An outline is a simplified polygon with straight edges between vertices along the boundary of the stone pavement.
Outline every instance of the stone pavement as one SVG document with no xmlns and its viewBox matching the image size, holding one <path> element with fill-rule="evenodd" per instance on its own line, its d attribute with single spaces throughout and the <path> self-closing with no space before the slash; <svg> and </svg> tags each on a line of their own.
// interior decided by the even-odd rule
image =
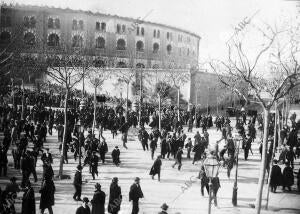
<svg viewBox="0 0 300 214">
<path fill-rule="evenodd" d="M 105 131 L 104 136 L 108 142 L 109 151 L 107 154 L 107 162 L 103 165 L 99 163 L 99 176 L 94 182 L 88 171 L 88 167 L 83 168 L 83 178 L 86 182 L 84 183 L 82 197 L 87 196 L 90 200 L 93 195 L 95 182 L 99 182 L 102 186 L 102 190 L 107 194 L 106 199 L 106 207 L 108 203 L 109 186 L 113 177 L 118 177 L 120 186 L 122 190 L 123 198 L 120 214 L 131 214 L 131 205 L 128 199 L 129 188 L 136 176 L 141 177 L 141 185 L 145 198 L 140 201 L 140 213 L 151 214 L 159 212 L 161 204 L 165 202 L 169 205 L 169 213 L 172 214 L 178 213 L 185 214 L 207 213 L 208 207 L 208 198 L 206 192 L 204 197 L 201 196 L 200 189 L 200 180 L 196 179 L 199 171 L 200 163 L 192 164 L 192 160 L 186 160 L 186 151 L 184 154 L 183 166 L 181 171 L 172 168 L 173 160 L 163 160 L 161 176 L 161 182 L 151 179 L 149 172 L 152 163 L 150 151 L 143 151 L 141 146 L 137 139 L 137 136 L 129 135 L 128 150 L 124 149 L 121 142 L 121 134 L 113 140 L 109 131 Z M 226 177 L 226 169 L 220 167 L 220 179 L 221 187 L 218 193 L 218 207 L 212 206 L 212 213 L 220 214 L 223 213 L 239 213 L 243 214 L 256 212 L 249 206 L 255 202 L 259 172 L 260 156 L 258 152 L 258 142 L 253 144 L 253 155 L 250 153 L 248 162 L 243 160 L 243 153 L 242 149 L 239 156 L 238 179 L 238 207 L 233 207 L 231 202 L 235 171 L 234 167 L 231 173 L 231 180 Z M 78 162 L 75 163 L 70 152 L 69 157 L 69 164 L 64 164 L 64 173 L 71 175 L 72 180 L 55 180 L 56 189 L 55 200 L 55 205 L 53 208 L 55 214 L 74 214 L 76 209 L 80 204 L 72 199 L 74 189 L 72 184 L 73 180 L 73 176 Z M 263 210 L 262 213 L 300 213 L 300 195 L 296 191 L 296 186 L 294 184 L 292 193 L 286 192 L 282 193 L 281 188 L 275 194 L 270 192 L 269 211 Z M 56 131 L 53 136 L 48 136 L 45 146 L 50 148 L 50 152 L 54 155 L 54 159 L 53 168 L 56 175 L 58 173 L 59 155 Z M 33 184 L 35 190 L 37 213 L 38 213 L 40 193 L 38 193 L 41 183 L 42 163 L 40 158 L 37 163 L 37 170 L 39 181 Z M 121 166 L 117 167 L 113 165 L 110 154 L 115 145 L 119 145 L 121 152 Z M 9 151 L 9 163 L 8 177 L 17 176 L 19 183 L 21 179 L 21 174 L 16 170 L 12 169 L 12 162 L 11 151 Z M 212 128 L 209 132 L 211 144 L 216 142 L 221 137 L 221 133 Z M 20 212 L 21 208 L 21 201 L 22 193 L 20 193 L 16 205 L 17 211 Z M 8 181 L 8 178 L 0 177 L 0 183 L 2 189 Z M 188 137 L 193 137 L 196 130 L 195 128 L 192 133 L 188 133 Z M 265 204 L 266 194 L 264 190 L 263 199 L 263 205 Z M 299 162 L 296 162 L 296 169 L 299 169 Z M 34 182 L 32 176 L 30 181 Z"/>
</svg>

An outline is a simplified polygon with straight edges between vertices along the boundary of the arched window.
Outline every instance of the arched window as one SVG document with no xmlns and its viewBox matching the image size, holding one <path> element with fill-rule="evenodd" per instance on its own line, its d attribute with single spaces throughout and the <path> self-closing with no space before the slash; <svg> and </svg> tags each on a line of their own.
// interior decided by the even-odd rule
<svg viewBox="0 0 300 214">
<path fill-rule="evenodd" d="M 55 20 L 55 27 L 56 29 L 60 29 L 60 20 L 61 19 L 57 18 Z"/>
<path fill-rule="evenodd" d="M 153 36 L 155 39 L 156 35 L 156 30 L 154 30 L 153 32 Z"/>
<path fill-rule="evenodd" d="M 140 27 L 137 27 L 136 30 L 136 35 L 139 35 L 140 29 Z"/>
<path fill-rule="evenodd" d="M 187 56 L 189 56 L 190 52 L 189 47 L 187 50 Z"/>
<path fill-rule="evenodd" d="M 118 62 L 116 67 L 119 68 L 126 68 L 127 67 L 125 62 L 121 61 L 119 62 Z"/>
<path fill-rule="evenodd" d="M 77 30 L 77 20 L 74 19 L 72 23 L 72 30 Z"/>
<path fill-rule="evenodd" d="M 106 24 L 107 23 L 103 22 L 101 24 L 101 31 L 106 31 Z"/>
<path fill-rule="evenodd" d="M 24 43 L 27 45 L 34 45 L 35 43 L 35 35 L 32 33 L 31 32 L 27 32 L 24 36 Z"/>
<path fill-rule="evenodd" d="M 126 31 L 126 26 L 124 25 L 122 25 L 122 33 L 125 33 Z"/>
<path fill-rule="evenodd" d="M 142 26 L 141 31 L 141 35 L 144 36 L 144 28 Z"/>
<path fill-rule="evenodd" d="M 160 38 L 160 30 L 158 30 L 157 33 L 157 38 Z"/>
<path fill-rule="evenodd" d="M 59 46 L 59 37 L 58 35 L 53 33 L 52 35 L 51 33 L 48 37 L 48 46 L 56 47 Z"/>
<path fill-rule="evenodd" d="M 125 50 L 126 48 L 126 44 L 124 39 L 118 39 L 117 44 L 117 50 Z"/>
<path fill-rule="evenodd" d="M 105 61 L 101 59 L 96 59 L 94 62 L 95 67 L 99 67 L 104 68 L 106 65 Z"/>
<path fill-rule="evenodd" d="M 30 18 L 30 28 L 35 28 L 36 26 L 36 20 L 34 16 L 33 16 L 31 17 Z"/>
<path fill-rule="evenodd" d="M 136 68 L 145 68 L 145 65 L 141 63 L 137 63 L 136 66 Z"/>
<path fill-rule="evenodd" d="M 139 51 L 143 51 L 144 49 L 144 43 L 142 41 L 138 41 L 136 44 L 136 50 Z"/>
<path fill-rule="evenodd" d="M 117 33 L 119 33 L 121 32 L 121 25 L 119 24 L 117 24 L 117 31 L 116 29 Z"/>
<path fill-rule="evenodd" d="M 5 31 L 3 31 L 0 35 L 0 42 L 4 44 L 6 44 L 10 42 L 11 40 L 11 36 L 9 32 Z"/>
<path fill-rule="evenodd" d="M 158 53 L 159 48 L 159 44 L 158 43 L 154 43 L 153 46 L 153 53 Z"/>
<path fill-rule="evenodd" d="M 52 29 L 53 28 L 54 28 L 53 18 L 52 20 L 51 16 L 48 20 L 48 28 Z"/>
<path fill-rule="evenodd" d="M 167 44 L 167 50 L 168 54 L 171 54 L 172 48 L 173 47 L 169 44 L 168 46 Z"/>
<path fill-rule="evenodd" d="M 83 45 L 83 38 L 79 35 L 75 35 L 74 37 L 73 35 L 72 42 L 72 47 L 82 47 Z"/>
<path fill-rule="evenodd" d="M 96 30 L 99 31 L 100 29 L 100 22 L 96 22 Z"/>
<path fill-rule="evenodd" d="M 105 47 L 105 39 L 102 37 L 98 37 L 96 40 L 96 48 L 99 48 L 104 49 Z"/>
</svg>

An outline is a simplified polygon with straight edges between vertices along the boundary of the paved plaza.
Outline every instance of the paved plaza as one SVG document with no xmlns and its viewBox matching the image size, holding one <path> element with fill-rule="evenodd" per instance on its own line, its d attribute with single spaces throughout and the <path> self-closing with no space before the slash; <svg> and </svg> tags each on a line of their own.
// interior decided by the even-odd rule
<svg viewBox="0 0 300 214">
<path fill-rule="evenodd" d="M 108 144 L 109 150 L 106 156 L 108 161 L 104 164 L 99 164 L 99 177 L 93 181 L 91 175 L 88 171 L 88 165 L 83 168 L 83 180 L 85 181 L 83 185 L 82 196 L 91 199 L 93 195 L 95 182 L 99 182 L 102 186 L 102 190 L 106 193 L 106 208 L 108 203 L 109 186 L 113 177 L 118 177 L 120 186 L 122 190 L 123 199 L 120 214 L 129 214 L 131 211 L 131 204 L 128 199 L 129 188 L 136 176 L 141 177 L 141 186 L 145 197 L 140 202 L 140 213 L 150 214 L 159 212 L 161 204 L 166 203 L 169 205 L 169 213 L 193 214 L 202 213 L 207 213 L 208 207 L 208 198 L 207 194 L 203 197 L 200 192 L 200 181 L 197 177 L 199 172 L 200 163 L 192 164 L 192 160 L 186 159 L 186 152 L 185 150 L 182 169 L 179 171 L 171 166 L 175 160 L 163 160 L 161 176 L 161 181 L 152 180 L 149 171 L 153 161 L 151 158 L 150 151 L 143 151 L 142 147 L 137 138 L 136 131 L 131 128 L 128 145 L 128 151 L 122 147 L 120 134 L 114 139 L 109 131 L 103 132 Z M 258 142 L 253 143 L 253 155 L 250 154 L 248 162 L 243 160 L 243 150 L 240 149 L 238 173 L 238 207 L 233 207 L 231 202 L 235 171 L 234 167 L 231 173 L 231 179 L 226 178 L 226 168 L 220 168 L 219 172 L 221 187 L 218 193 L 218 207 L 212 206 L 212 213 L 254 213 L 255 210 L 249 206 L 255 202 L 259 172 L 260 156 L 258 150 Z M 54 180 L 56 187 L 54 213 L 74 214 L 80 203 L 73 200 L 72 196 L 74 192 L 74 188 L 72 184 L 75 170 L 78 163 L 74 161 L 72 154 L 69 151 L 69 164 L 64 164 L 64 174 L 71 175 L 71 180 Z M 300 213 L 300 196 L 296 191 L 296 186 L 293 186 L 291 193 L 283 193 L 280 187 L 276 194 L 270 192 L 269 210 L 262 213 Z M 57 139 L 57 134 L 55 131 L 53 136 L 48 136 L 44 147 L 49 147 L 54 157 L 53 168 L 56 175 L 58 173 L 59 159 L 59 153 Z M 33 184 L 35 190 L 36 202 L 36 207 L 38 211 L 40 194 L 38 192 L 41 184 L 42 162 L 39 158 L 37 164 L 38 182 Z M 118 167 L 112 164 L 111 151 L 117 144 L 120 148 L 121 152 L 121 165 Z M 11 151 L 9 151 L 9 164 L 8 177 L 16 176 L 19 183 L 22 177 L 20 172 L 12 168 L 12 160 Z M 214 143 L 221 137 L 221 133 L 212 128 L 208 131 L 210 135 L 210 144 Z M 22 193 L 19 193 L 16 208 L 19 214 Z M 1 177 L 0 182 L 2 188 L 8 182 L 8 178 Z M 188 137 L 192 138 L 197 130 L 202 131 L 199 129 L 193 129 L 193 133 L 187 133 Z M 264 191 L 262 204 L 265 205 L 266 191 Z M 161 150 L 158 147 L 156 154 Z M 295 168 L 299 167 L 298 161 Z M 34 182 L 32 176 L 30 181 Z"/>
</svg>

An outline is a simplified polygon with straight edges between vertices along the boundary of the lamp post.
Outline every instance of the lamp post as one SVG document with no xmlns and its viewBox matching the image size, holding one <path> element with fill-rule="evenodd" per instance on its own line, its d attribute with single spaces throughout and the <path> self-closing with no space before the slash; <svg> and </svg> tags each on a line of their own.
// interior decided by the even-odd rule
<svg viewBox="0 0 300 214">
<path fill-rule="evenodd" d="M 233 189 L 232 202 L 233 206 L 237 206 L 237 188 L 238 190 L 237 183 L 238 167 L 238 157 L 239 153 L 240 141 L 243 140 L 238 137 L 240 136 L 236 136 L 235 139 L 235 144 L 236 144 L 238 145 L 235 145 L 236 151 L 236 164 L 235 179 Z M 238 144 L 237 143 L 238 141 Z"/>
<path fill-rule="evenodd" d="M 204 160 L 204 164 L 205 172 L 207 176 L 209 179 L 209 197 L 208 210 L 208 214 L 212 213 L 211 212 L 211 196 L 212 182 L 212 178 L 216 177 L 218 174 L 219 166 L 220 166 L 219 162 L 215 156 L 211 155 Z"/>
<path fill-rule="evenodd" d="M 79 149 L 79 164 L 81 167 L 81 155 L 82 157 L 81 152 L 82 143 L 84 140 L 84 126 L 82 121 L 79 116 L 78 124 L 79 126 L 79 135 L 78 139 Z M 83 112 L 81 111 L 84 109 L 85 105 L 85 101 L 82 99 L 80 102 L 79 108 L 80 110 L 80 116 L 81 116 Z"/>
</svg>

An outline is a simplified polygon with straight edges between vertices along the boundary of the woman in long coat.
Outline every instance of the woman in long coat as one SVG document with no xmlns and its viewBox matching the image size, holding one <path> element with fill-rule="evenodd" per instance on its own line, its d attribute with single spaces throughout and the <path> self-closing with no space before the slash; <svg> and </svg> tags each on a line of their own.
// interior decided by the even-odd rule
<svg viewBox="0 0 300 214">
<path fill-rule="evenodd" d="M 274 165 L 272 166 L 272 170 L 270 178 L 270 183 L 271 191 L 275 193 L 276 191 L 277 186 L 283 185 L 282 184 L 282 177 L 281 168 L 277 165 L 278 161 L 276 160 L 274 160 Z"/>
<path fill-rule="evenodd" d="M 23 195 L 22 202 L 22 210 L 21 214 L 36 214 L 35 203 L 35 197 L 33 188 L 31 186 L 30 182 L 28 181 L 26 185 L 25 191 Z"/>
<path fill-rule="evenodd" d="M 160 181 L 160 174 L 162 162 L 161 159 L 161 157 L 162 156 L 158 155 L 156 160 L 154 161 L 153 166 L 152 166 L 149 174 L 153 177 L 151 178 L 154 179 L 154 177 L 157 173 L 158 175 L 158 181 Z"/>
<path fill-rule="evenodd" d="M 117 214 L 119 212 L 122 200 L 122 198 L 121 189 L 119 185 L 118 187 L 118 178 L 116 177 L 114 177 L 110 186 L 110 192 L 108 208 L 108 212 L 112 214 Z"/>
<path fill-rule="evenodd" d="M 106 196 L 104 192 L 102 191 L 101 190 L 101 185 L 98 183 L 97 182 L 95 186 L 96 190 L 94 194 L 93 199 L 91 201 L 92 206 L 92 210 L 91 214 L 104 214 L 105 212 L 105 198 Z"/>
<path fill-rule="evenodd" d="M 283 171 L 283 189 L 284 191 L 286 186 L 291 192 L 291 187 L 294 183 L 294 179 L 293 170 L 289 165 L 287 162 L 286 165 Z"/>
<path fill-rule="evenodd" d="M 46 178 L 46 179 L 43 184 L 39 192 L 41 193 L 40 203 L 40 207 L 41 213 L 42 214 L 44 213 L 45 209 L 48 209 L 49 210 L 49 214 L 53 214 L 52 206 L 54 205 L 54 199 L 55 187 L 54 183 L 52 179 Z"/>
</svg>

